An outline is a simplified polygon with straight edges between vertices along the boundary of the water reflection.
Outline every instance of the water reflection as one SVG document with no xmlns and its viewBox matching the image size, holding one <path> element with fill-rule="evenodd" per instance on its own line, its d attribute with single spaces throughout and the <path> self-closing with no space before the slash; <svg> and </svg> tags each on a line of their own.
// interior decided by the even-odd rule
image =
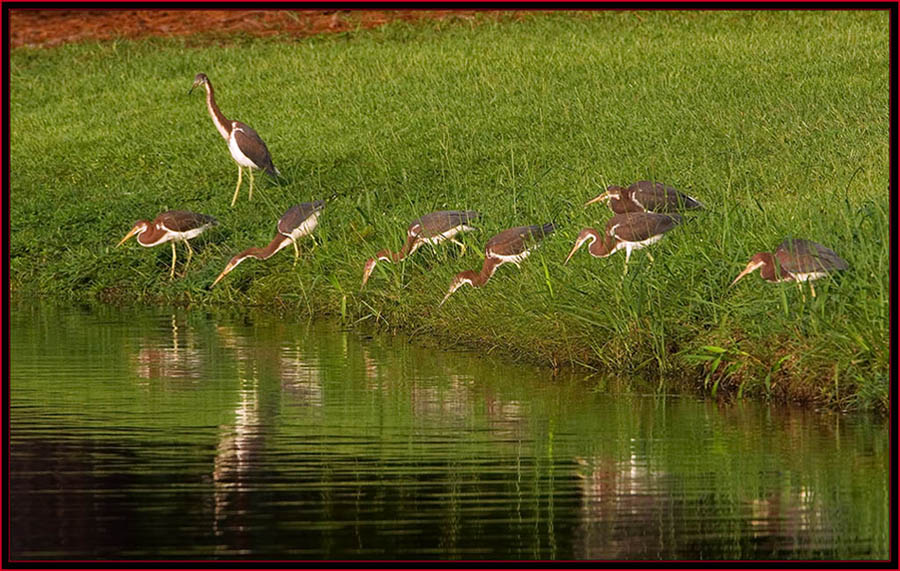
<svg viewBox="0 0 900 571">
<path fill-rule="evenodd" d="M 247 490 L 253 486 L 253 472 L 258 468 L 258 462 L 266 437 L 264 424 L 260 417 L 258 379 L 241 379 L 240 400 L 234 411 L 234 424 L 221 427 L 213 468 L 214 500 L 214 510 L 213 531 L 216 536 L 221 536 L 227 531 L 231 536 L 222 545 L 227 545 L 229 550 L 235 550 L 239 553 L 249 553 L 245 535 L 248 525 L 243 516 L 248 512 L 249 504 Z"/>
<path fill-rule="evenodd" d="M 192 327 L 184 323 L 180 327 L 175 313 L 170 315 L 170 331 L 162 328 L 149 331 L 145 337 L 138 340 L 138 347 L 133 359 L 135 376 L 147 380 L 162 379 L 199 379 L 204 376 L 206 368 L 202 360 L 202 351 L 196 348 Z M 180 330 L 185 332 L 179 340 Z"/>
<path fill-rule="evenodd" d="M 16 557 L 206 558 L 305 559 L 352 558 L 641 559 L 852 558 L 887 556 L 889 439 L 885 426 L 865 417 L 847 417 L 748 404 L 724 407 L 691 399 L 594 392 L 581 379 L 551 378 L 540 370 L 460 354 L 438 353 L 415 346 L 401 336 L 359 339 L 353 332 L 264 314 L 204 315 L 187 311 L 78 312 L 25 308 L 13 319 L 11 393 L 11 547 Z M 91 535 L 77 529 L 116 529 Z M 39 522 L 56 520 L 53 532 Z"/>
</svg>

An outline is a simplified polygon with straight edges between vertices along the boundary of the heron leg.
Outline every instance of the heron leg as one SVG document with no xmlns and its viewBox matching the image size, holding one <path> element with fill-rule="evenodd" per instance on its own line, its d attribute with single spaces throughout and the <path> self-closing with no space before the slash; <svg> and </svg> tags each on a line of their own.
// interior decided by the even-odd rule
<svg viewBox="0 0 900 571">
<path fill-rule="evenodd" d="M 292 242 L 295 252 L 295 257 L 294 262 L 292 267 L 295 266 L 298 260 L 299 256 L 299 249 L 296 240 L 292 240 Z"/>
<path fill-rule="evenodd" d="M 248 169 L 250 180 L 249 198 L 248 199 L 252 201 L 253 183 L 253 169 L 252 167 L 248 167 Z"/>
<path fill-rule="evenodd" d="M 187 268 L 190 262 L 193 252 L 192 248 L 187 240 L 185 240 L 184 243 L 187 248 L 188 252 L 188 255 L 187 260 L 184 266 L 184 271 L 183 275 L 187 274 L 186 273 Z"/>
<path fill-rule="evenodd" d="M 806 301 L 805 293 L 803 289 L 803 282 L 802 282 L 798 280 L 797 282 L 798 288 L 801 294 L 801 297 L 804 302 Z"/>
<path fill-rule="evenodd" d="M 449 241 L 457 245 L 461 248 L 460 253 L 460 255 L 463 255 L 465 251 L 466 247 L 464 243 L 460 242 L 455 239 L 452 239 Z"/>
<path fill-rule="evenodd" d="M 171 244 L 172 254 L 172 265 L 170 273 L 170 280 L 175 278 L 174 277 L 175 265 L 176 261 L 176 257 L 175 244 L 173 240 L 169 243 Z"/>
<path fill-rule="evenodd" d="M 646 253 L 648 258 L 649 258 L 651 262 L 654 262 L 654 258 L 652 256 L 649 251 Z"/>
<path fill-rule="evenodd" d="M 626 252 L 625 261 L 624 274 L 627 274 L 628 264 L 629 258 L 630 260 L 631 248 L 627 246 L 626 245 L 625 252 Z"/>
<path fill-rule="evenodd" d="M 814 299 L 816 296 L 815 290 L 813 285 L 812 280 L 809 280 L 810 290 L 811 288 L 811 294 Z"/>
<path fill-rule="evenodd" d="M 239 174 L 237 184 L 231 205 L 232 207 L 235 205 L 242 179 L 242 168 L 239 164 L 238 166 Z"/>
</svg>

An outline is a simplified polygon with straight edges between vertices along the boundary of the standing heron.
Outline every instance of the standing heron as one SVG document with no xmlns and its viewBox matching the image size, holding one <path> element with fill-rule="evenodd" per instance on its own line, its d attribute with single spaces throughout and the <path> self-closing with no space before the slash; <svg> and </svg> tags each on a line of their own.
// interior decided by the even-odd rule
<svg viewBox="0 0 900 571">
<path fill-rule="evenodd" d="M 556 229 L 553 223 L 548 224 L 516 227 L 505 230 L 491 238 L 485 245 L 485 259 L 480 273 L 470 270 L 462 271 L 453 278 L 448 292 L 439 305 L 443 304 L 457 289 L 466 284 L 476 287 L 482 287 L 491 277 L 499 266 L 505 263 L 512 263 L 519 267 L 520 263 L 529 255 L 542 239 L 551 233 Z"/>
<path fill-rule="evenodd" d="M 364 267 L 364 273 L 361 287 L 365 286 L 378 261 L 397 263 L 413 253 L 425 243 L 435 246 L 445 241 L 453 242 L 461 247 L 461 251 L 465 251 L 465 245 L 453 238 L 460 232 L 476 230 L 467 224 L 481 216 L 478 212 L 450 210 L 451 211 L 438 211 L 427 214 L 411 222 L 408 228 L 406 242 L 399 252 L 394 253 L 387 249 L 380 250 L 374 257 L 367 260 Z"/>
<path fill-rule="evenodd" d="M 816 296 L 812 281 L 826 276 L 834 272 L 849 269 L 849 264 L 830 249 L 813 241 L 802 239 L 786 239 L 776 249 L 774 255 L 769 252 L 761 252 L 754 254 L 745 268 L 728 287 L 735 285 L 740 279 L 758 269 L 762 278 L 769 282 L 796 281 L 802 293 L 802 283 L 808 281 L 813 298 Z"/>
<path fill-rule="evenodd" d="M 254 258 L 264 260 L 269 258 L 289 244 L 293 244 L 295 252 L 294 266 L 300 255 L 297 240 L 312 233 L 317 226 L 319 216 L 326 203 L 322 199 L 317 201 L 304 203 L 293 206 L 285 212 L 279 220 L 277 226 L 277 233 L 270 243 L 264 248 L 251 247 L 234 256 L 209 288 L 214 287 L 221 279 L 247 258 Z"/>
<path fill-rule="evenodd" d="M 136 234 L 139 245 L 146 247 L 152 247 L 167 242 L 171 242 L 172 250 L 172 267 L 170 275 L 170 279 L 174 278 L 176 257 L 175 242 L 180 241 L 185 245 L 188 251 L 188 258 L 184 265 L 185 272 L 193 252 L 188 240 L 192 239 L 210 227 L 217 224 L 216 219 L 209 215 L 177 210 L 171 210 L 158 215 L 153 221 L 141 220 L 137 221 L 127 235 L 118 243 L 116 247 L 120 246 L 130 238 Z"/>
<path fill-rule="evenodd" d="M 648 212 L 635 213 L 617 214 L 607 221 L 604 234 L 602 238 L 598 231 L 592 228 L 584 228 L 579 234 L 573 248 L 565 260 L 564 265 L 585 242 L 589 243 L 589 252 L 592 256 L 600 258 L 607 257 L 622 249 L 626 251 L 625 268 L 627 274 L 627 264 L 632 251 L 646 247 L 660 240 L 664 234 L 680 223 L 681 217 L 675 213 L 671 215 Z M 647 255 L 653 262 L 653 257 L 647 251 Z"/>
<path fill-rule="evenodd" d="M 252 128 L 242 122 L 229 120 L 220 111 L 216 103 L 212 84 L 204 73 L 198 73 L 188 94 L 202 84 L 206 91 L 206 97 L 207 107 L 215 126 L 222 137 L 226 140 L 229 150 L 239 169 L 239 175 L 231 206 L 235 204 L 241 183 L 243 167 L 247 167 L 250 178 L 249 200 L 252 200 L 253 180 L 253 169 L 263 170 L 272 176 L 280 176 L 279 172 L 273 164 L 270 154 L 264 142 Z"/>
<path fill-rule="evenodd" d="M 702 208 L 702 204 L 695 199 L 671 187 L 658 182 L 646 181 L 638 181 L 625 188 L 616 185 L 608 186 L 605 192 L 587 202 L 585 206 L 601 201 L 608 201 L 611 210 L 618 215 L 630 212 L 658 212 L 663 213 Z"/>
</svg>

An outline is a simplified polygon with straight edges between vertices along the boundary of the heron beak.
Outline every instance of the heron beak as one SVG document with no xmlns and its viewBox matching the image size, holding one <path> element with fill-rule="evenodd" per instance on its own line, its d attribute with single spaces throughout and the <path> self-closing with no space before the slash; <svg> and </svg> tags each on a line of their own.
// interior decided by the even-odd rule
<svg viewBox="0 0 900 571">
<path fill-rule="evenodd" d="M 364 273 L 362 282 L 361 287 L 361 291 L 363 289 L 372 273 L 377 262 L 377 259 L 371 257 L 366 263 L 364 267 Z"/>
<path fill-rule="evenodd" d="M 609 200 L 610 196 L 609 192 L 605 192 L 601 194 L 585 203 L 585 207 L 591 204 L 601 201 Z"/>
<path fill-rule="evenodd" d="M 575 245 L 566 258 L 564 262 L 565 266 L 574 254 L 580 247 L 582 243 L 576 243 Z"/>
<path fill-rule="evenodd" d="M 465 279 L 458 281 L 454 280 L 451 284 L 450 289 L 439 304 L 439 307 L 443 305 L 452 294 L 456 291 L 463 285 L 470 282 Z"/>
<path fill-rule="evenodd" d="M 210 286 L 210 290 L 226 275 L 235 267 L 233 264 L 229 263 Z"/>
<path fill-rule="evenodd" d="M 455 292 L 455 288 L 451 288 L 451 290 L 447 293 L 439 304 L 439 307 L 443 305 L 450 296 Z"/>
<path fill-rule="evenodd" d="M 140 226 L 134 226 L 124 238 L 122 238 L 116 246 L 117 249 L 119 247 L 123 244 L 129 239 L 133 236 L 139 232 Z"/>
<path fill-rule="evenodd" d="M 580 237 L 579 237 L 574 246 L 564 261 L 565 266 L 577 250 L 579 250 L 582 245 L 589 239 Z"/>
<path fill-rule="evenodd" d="M 741 279 L 745 276 L 751 273 L 759 268 L 764 264 L 761 262 L 753 262 L 751 261 L 745 268 L 733 281 L 729 286 L 729 288 L 733 286 Z"/>
</svg>

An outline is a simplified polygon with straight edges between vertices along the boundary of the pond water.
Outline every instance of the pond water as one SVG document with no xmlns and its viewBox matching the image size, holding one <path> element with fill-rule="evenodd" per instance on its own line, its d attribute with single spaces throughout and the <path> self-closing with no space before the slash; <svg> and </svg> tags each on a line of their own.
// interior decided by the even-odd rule
<svg viewBox="0 0 900 571">
<path fill-rule="evenodd" d="M 722 405 L 690 397 L 641 395 L 627 383 L 601 386 L 593 379 L 551 377 L 547 371 L 471 354 L 425 349 L 401 337 L 374 337 L 286 315 L 153 308 L 73 307 L 15 304 L 10 315 L 10 379 L 9 542 L 11 559 L 514 559 L 886 559 L 889 555 L 889 429 L 883 419 L 747 403 Z"/>
</svg>

